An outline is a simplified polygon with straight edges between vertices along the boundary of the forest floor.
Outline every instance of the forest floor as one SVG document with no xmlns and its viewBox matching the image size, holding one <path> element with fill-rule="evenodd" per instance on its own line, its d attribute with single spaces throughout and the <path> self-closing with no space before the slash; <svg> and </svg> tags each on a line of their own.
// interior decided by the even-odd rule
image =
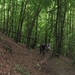
<svg viewBox="0 0 75 75">
<path fill-rule="evenodd" d="M 0 34 L 0 75 L 75 75 L 75 68 L 72 64 L 72 60 L 67 57 L 63 56 L 62 56 L 59 58 L 54 57 L 52 58 L 47 59 L 47 64 L 44 64 L 40 66 L 39 67 L 38 62 L 44 59 L 45 58 L 47 58 L 47 53 L 44 57 L 42 54 L 40 54 L 38 50 L 35 50 L 26 48 L 26 46 L 20 43 L 16 43 L 13 39 L 6 36 L 5 34 L 1 33 Z M 41 68 L 41 69 L 38 68 L 42 67 Z"/>
</svg>

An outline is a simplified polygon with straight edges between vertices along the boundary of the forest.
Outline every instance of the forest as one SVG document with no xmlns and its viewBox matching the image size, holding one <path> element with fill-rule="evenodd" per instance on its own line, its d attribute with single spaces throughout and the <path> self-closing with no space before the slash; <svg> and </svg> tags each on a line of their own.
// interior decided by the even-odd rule
<svg viewBox="0 0 75 75">
<path fill-rule="evenodd" d="M 75 18 L 75 0 L 0 0 L 0 32 L 4 33 L 5 34 L 9 37 L 13 38 L 16 42 L 19 42 L 25 44 L 28 48 L 32 47 L 30 48 L 36 48 L 42 43 L 48 44 L 46 43 L 50 42 L 51 44 L 51 48 L 53 52 L 54 56 L 56 54 L 67 56 L 74 60 L 75 60 L 75 35 L 74 37 L 75 33 L 75 24 L 74 26 L 75 22 L 74 20 Z"/>
</svg>

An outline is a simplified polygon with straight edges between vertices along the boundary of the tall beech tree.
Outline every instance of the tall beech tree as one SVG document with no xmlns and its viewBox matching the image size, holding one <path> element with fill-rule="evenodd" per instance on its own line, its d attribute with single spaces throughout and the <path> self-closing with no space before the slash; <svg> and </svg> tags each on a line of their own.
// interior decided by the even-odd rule
<svg viewBox="0 0 75 75">
<path fill-rule="evenodd" d="M 54 54 L 56 54 L 60 55 L 61 53 L 62 43 L 63 39 L 62 41 L 63 34 L 63 31 L 65 19 L 66 11 L 66 0 L 64 1 L 65 0 L 61 0 L 63 1 L 57 0 L 57 13 L 55 27 L 55 34 L 54 32 L 55 37 L 55 41 Z M 62 6 L 64 2 L 65 6 Z M 59 40 L 58 41 L 58 39 L 59 39 Z"/>
<path fill-rule="evenodd" d="M 30 26 L 29 25 L 28 34 L 27 38 L 28 36 L 27 41 L 27 47 L 31 46 L 30 45 L 30 41 L 32 32 L 32 30 L 35 24 L 35 21 L 37 17 L 38 16 L 40 11 L 41 11 L 41 6 L 42 0 L 39 2 L 41 3 L 39 3 L 36 11 L 33 19 Z"/>
<path fill-rule="evenodd" d="M 20 13 L 19 22 L 18 26 L 17 37 L 16 41 L 19 42 L 21 41 L 21 35 L 23 23 L 25 16 L 24 16 L 26 8 L 27 2 L 28 1 L 22 0 Z"/>
</svg>

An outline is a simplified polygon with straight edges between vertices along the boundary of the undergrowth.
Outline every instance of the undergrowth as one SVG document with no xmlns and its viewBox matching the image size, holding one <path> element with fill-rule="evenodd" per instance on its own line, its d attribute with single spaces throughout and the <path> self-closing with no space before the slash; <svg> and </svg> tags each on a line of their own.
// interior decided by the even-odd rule
<svg viewBox="0 0 75 75">
<path fill-rule="evenodd" d="M 2 40 L 2 37 L 0 37 L 0 40 Z"/>
<path fill-rule="evenodd" d="M 15 67 L 18 71 L 25 75 L 30 75 L 30 74 L 23 70 L 22 67 L 21 67 L 17 64 Z"/>
<path fill-rule="evenodd" d="M 72 61 L 73 67 L 75 64 L 75 59 L 73 59 L 73 63 Z"/>
</svg>

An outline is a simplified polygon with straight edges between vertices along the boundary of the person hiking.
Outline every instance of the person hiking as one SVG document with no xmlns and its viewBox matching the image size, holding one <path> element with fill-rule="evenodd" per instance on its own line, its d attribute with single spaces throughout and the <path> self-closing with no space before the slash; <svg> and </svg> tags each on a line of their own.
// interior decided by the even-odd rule
<svg viewBox="0 0 75 75">
<path fill-rule="evenodd" d="M 40 43 L 40 55 L 42 52 L 42 45 Z"/>
<path fill-rule="evenodd" d="M 48 43 L 47 46 L 47 50 L 50 51 L 51 50 L 50 43 Z"/>
<path fill-rule="evenodd" d="M 40 51 L 41 54 L 42 52 L 44 56 L 45 54 L 45 47 L 46 47 L 44 43 L 43 43 L 40 48 L 41 48 Z"/>
</svg>

